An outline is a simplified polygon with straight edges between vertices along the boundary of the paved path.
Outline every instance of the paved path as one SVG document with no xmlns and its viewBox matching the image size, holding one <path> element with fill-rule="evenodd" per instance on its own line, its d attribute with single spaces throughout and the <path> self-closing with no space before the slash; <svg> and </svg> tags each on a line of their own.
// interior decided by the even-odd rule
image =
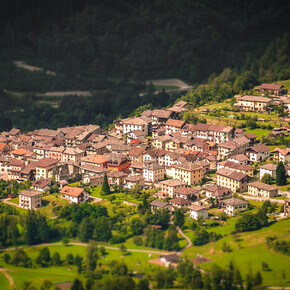
<svg viewBox="0 0 290 290">
<path fill-rule="evenodd" d="M 11 287 L 15 289 L 16 287 L 13 279 L 7 271 L 9 270 L 5 268 L 0 268 L 0 272 L 2 272 L 8 280 L 10 284 Z"/>
<path fill-rule="evenodd" d="M 14 206 L 19 207 L 19 205 L 9 201 L 11 198 L 5 198 L 7 199 L 2 199 L 1 202 Z"/>
<path fill-rule="evenodd" d="M 187 242 L 187 245 L 181 249 L 178 253 L 179 254 L 183 253 L 181 252 L 184 251 L 186 249 L 191 247 L 192 246 L 192 242 L 191 241 L 183 232 L 179 227 L 176 227 L 180 235 L 184 237 Z"/>
</svg>

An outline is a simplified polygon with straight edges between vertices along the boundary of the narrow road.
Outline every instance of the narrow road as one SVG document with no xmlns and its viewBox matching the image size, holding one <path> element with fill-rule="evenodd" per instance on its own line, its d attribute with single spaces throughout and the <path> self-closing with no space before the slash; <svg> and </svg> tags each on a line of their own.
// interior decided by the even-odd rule
<svg viewBox="0 0 290 290">
<path fill-rule="evenodd" d="M 141 252 L 151 254 L 158 254 L 165 255 L 170 253 L 171 252 L 159 251 L 148 250 L 136 249 L 127 249 L 128 251 L 135 252 Z M 22 249 L 34 247 L 43 247 L 47 246 L 64 245 L 61 243 L 42 243 L 44 244 L 40 244 L 28 246 L 22 246 L 16 248 L 18 249 Z M 67 245 L 86 246 L 88 246 L 88 243 L 74 242 L 72 242 Z M 115 247 L 100 245 L 107 249 L 114 250 L 119 250 L 120 252 L 120 248 L 116 247 Z M 15 248 L 3 248 L 5 249 L 0 249 L 0 252 L 15 250 L 17 249 Z"/>
<path fill-rule="evenodd" d="M 11 287 L 15 289 L 16 287 L 13 279 L 7 271 L 9 269 L 1 268 L 0 267 L 0 272 L 2 272 L 8 280 L 11 286 Z"/>
</svg>

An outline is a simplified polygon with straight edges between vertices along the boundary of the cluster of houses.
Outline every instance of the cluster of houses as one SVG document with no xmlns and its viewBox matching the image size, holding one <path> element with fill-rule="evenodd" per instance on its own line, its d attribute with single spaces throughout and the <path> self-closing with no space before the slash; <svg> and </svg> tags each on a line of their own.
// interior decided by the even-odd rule
<svg viewBox="0 0 290 290">
<path fill-rule="evenodd" d="M 85 190 L 67 186 L 69 181 L 77 179 L 89 186 L 101 186 L 105 174 L 111 188 L 121 187 L 134 190 L 149 187 L 158 189 L 154 194 L 156 198 L 151 204 L 152 210 L 163 208 L 173 212 L 178 207 L 189 211 L 191 217 L 195 219 L 208 217 L 208 208 L 204 207 L 205 201 L 199 196 L 204 193 L 206 199 L 216 199 L 228 215 L 247 209 L 247 201 L 231 197 L 233 193 L 248 193 L 249 195 L 268 198 L 278 196 L 278 189 L 274 186 L 266 185 L 258 181 L 250 182 L 254 175 L 254 168 L 249 164 L 269 159 L 271 148 L 257 142 L 255 134 L 245 134 L 244 130 L 228 126 L 222 126 L 199 123 L 194 125 L 180 119 L 180 113 L 186 111 L 189 104 L 181 100 L 172 107 L 164 110 L 146 110 L 140 116 L 117 120 L 113 130 L 107 131 L 96 125 L 89 125 L 60 128 L 56 130 L 40 129 L 25 134 L 16 128 L 0 133 L 0 178 L 7 180 L 15 179 L 19 182 L 29 180 L 33 182 L 33 189 L 19 193 L 19 205 L 24 208 L 37 208 L 41 206 L 41 194 L 51 187 L 52 179 L 60 185 L 60 194 L 71 202 L 78 203 L 85 202 L 90 197 Z M 277 148 L 273 152 L 274 161 L 288 162 L 290 158 L 290 150 Z M 275 163 L 268 163 L 260 167 L 260 179 L 267 172 L 275 179 L 276 167 Z M 200 185 L 207 173 L 216 171 L 216 180 L 201 189 Z"/>
<path fill-rule="evenodd" d="M 276 84 L 267 84 L 263 83 L 263 84 L 254 90 L 261 92 L 262 96 L 253 96 L 249 95 L 241 96 L 239 95 L 235 96 L 236 102 L 233 106 L 241 111 L 250 111 L 263 113 L 267 114 L 274 110 L 275 106 L 283 106 L 285 112 L 290 112 L 290 101 L 288 97 L 282 94 L 283 92 L 283 86 Z"/>
</svg>

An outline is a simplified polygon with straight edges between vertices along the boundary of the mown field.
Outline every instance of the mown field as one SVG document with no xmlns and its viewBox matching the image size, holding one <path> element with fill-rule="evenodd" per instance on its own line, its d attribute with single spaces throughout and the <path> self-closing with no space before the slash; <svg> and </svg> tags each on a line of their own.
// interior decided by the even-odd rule
<svg viewBox="0 0 290 290">
<path fill-rule="evenodd" d="M 280 221 L 258 231 L 242 233 L 237 236 L 230 235 L 229 233 L 233 230 L 236 219 L 230 219 L 224 227 L 218 227 L 213 230 L 226 236 L 216 242 L 213 242 L 203 246 L 193 247 L 184 251 L 182 256 L 189 258 L 196 258 L 198 254 L 210 259 L 211 261 L 200 265 L 201 268 L 208 269 L 215 263 L 222 267 L 226 267 L 232 260 L 240 269 L 243 277 L 245 279 L 250 270 L 254 273 L 260 270 L 263 278 L 263 285 L 268 286 L 290 286 L 290 260 L 288 256 L 269 250 L 265 244 L 266 237 L 271 236 L 276 236 L 280 239 L 289 241 L 290 237 L 290 218 Z M 222 252 L 222 247 L 225 242 L 231 247 L 232 251 L 228 253 Z M 262 271 L 262 262 L 269 264 L 270 271 Z M 287 279 L 283 279 L 283 273 L 284 271 Z"/>
</svg>

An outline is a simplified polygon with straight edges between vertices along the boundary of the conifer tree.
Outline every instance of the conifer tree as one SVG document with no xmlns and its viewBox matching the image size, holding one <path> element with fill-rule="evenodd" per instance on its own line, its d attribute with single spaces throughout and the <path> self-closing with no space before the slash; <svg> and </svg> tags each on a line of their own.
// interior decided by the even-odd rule
<svg viewBox="0 0 290 290">
<path fill-rule="evenodd" d="M 111 193 L 110 188 L 108 182 L 107 176 L 105 173 L 102 186 L 102 193 L 105 195 L 109 195 Z"/>
<path fill-rule="evenodd" d="M 285 168 L 283 164 L 284 163 L 280 161 L 277 166 L 276 173 L 276 185 L 278 186 L 282 186 L 287 184 L 287 181 Z"/>
</svg>

